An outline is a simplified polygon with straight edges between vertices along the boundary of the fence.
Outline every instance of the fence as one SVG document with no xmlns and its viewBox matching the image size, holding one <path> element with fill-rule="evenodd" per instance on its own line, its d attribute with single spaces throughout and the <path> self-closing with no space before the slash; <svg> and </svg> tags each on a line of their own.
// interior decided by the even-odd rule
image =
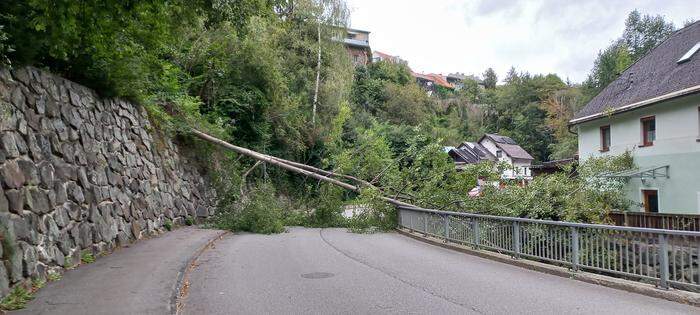
<svg viewBox="0 0 700 315">
<path fill-rule="evenodd" d="M 616 211 L 610 213 L 609 216 L 617 226 L 624 226 L 650 228 L 661 229 L 679 230 L 692 231 L 700 231 L 700 215 L 673 214 L 659 213 L 635 212 L 622 212 Z"/>
<path fill-rule="evenodd" d="M 685 290 L 700 292 L 700 232 L 652 229 L 527 219 L 442 211 L 407 207 L 399 207 L 399 226 L 427 235 L 444 239 L 445 241 L 511 255 L 516 258 L 525 258 L 569 267 L 575 272 L 579 270 L 587 270 L 655 284 L 663 288 L 672 287 Z"/>
</svg>

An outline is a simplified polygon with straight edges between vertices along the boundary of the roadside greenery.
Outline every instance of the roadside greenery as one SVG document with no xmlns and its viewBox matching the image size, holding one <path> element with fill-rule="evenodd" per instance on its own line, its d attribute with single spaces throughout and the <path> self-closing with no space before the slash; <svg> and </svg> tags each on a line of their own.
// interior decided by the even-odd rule
<svg viewBox="0 0 700 315">
<path fill-rule="evenodd" d="M 22 309 L 26 306 L 26 304 L 34 298 L 32 291 L 27 289 L 21 285 L 13 287 L 12 291 L 0 301 L 0 310 L 7 311 L 17 310 Z"/>
<path fill-rule="evenodd" d="M 210 223 L 219 228 L 265 233 L 279 233 L 285 224 L 320 227 L 345 226 L 360 232 L 394 227 L 396 213 L 377 197 L 382 193 L 423 207 L 535 218 L 603 222 L 606 210 L 626 207 L 619 184 L 596 177 L 601 172 L 632 166 L 630 156 L 585 162 L 577 168 L 579 177 L 567 172 L 541 177 L 524 187 L 510 185 L 503 189 L 487 186 L 479 198 L 466 197 L 481 176 L 489 183 L 498 179 L 497 170 L 503 166 L 486 163 L 468 166 L 457 172 L 442 147 L 475 140 L 485 132 L 511 136 L 539 161 L 572 157 L 576 151 L 576 136 L 568 131 L 568 122 L 577 110 L 623 70 L 675 30 L 673 25 L 662 18 L 630 12 L 622 37 L 600 53 L 586 82 L 577 85 L 554 74 L 532 74 L 511 69 L 501 82 L 491 67 L 483 73 L 483 88 L 474 79 L 466 79 L 461 90 L 439 89 L 430 97 L 415 82 L 407 65 L 380 62 L 354 68 L 340 40 L 350 15 L 343 0 L 241 0 L 128 2 L 112 1 L 0 1 L 0 65 L 16 67 L 34 65 L 95 89 L 101 96 L 126 98 L 146 107 L 157 132 L 176 137 L 212 179 L 219 198 L 218 213 Z M 253 150 L 360 178 L 377 186 L 357 194 L 282 171 L 198 142 L 187 134 L 191 126 L 230 142 Z M 341 214 L 342 206 L 352 204 L 368 210 L 347 221 Z M 196 223 L 188 216 L 186 225 Z"/>
<path fill-rule="evenodd" d="M 607 174 L 634 168 L 634 162 L 629 152 L 617 157 L 605 157 L 589 159 L 579 165 L 572 165 L 563 172 L 537 177 L 527 185 L 509 184 L 502 188 L 498 188 L 500 170 L 507 166 L 485 163 L 466 165 L 462 170 L 456 170 L 452 161 L 443 150 L 438 139 L 432 139 L 417 130 L 416 135 L 406 140 L 408 147 L 401 156 L 389 153 L 392 158 L 386 161 L 377 158 L 368 161 L 368 156 L 361 154 L 352 155 L 353 158 L 339 160 L 339 169 L 343 169 L 343 165 L 371 165 L 376 162 L 379 176 L 365 176 L 361 178 L 378 184 L 386 194 L 426 208 L 538 219 L 604 223 L 610 210 L 627 208 L 628 204 L 624 196 L 622 180 L 603 177 Z M 476 186 L 478 177 L 485 183 L 483 192 L 477 197 L 468 197 L 469 190 Z M 382 207 L 375 204 L 382 203 L 375 197 L 373 206 L 381 211 Z M 370 141 L 375 142 L 387 141 L 380 137 Z M 370 140 L 362 137 L 359 146 Z M 353 175 L 363 176 L 363 172 L 357 172 Z M 368 192 L 368 196 L 360 196 L 369 198 L 374 195 Z M 371 143 L 381 148 L 381 144 Z M 369 203 L 366 199 L 359 203 Z"/>
<path fill-rule="evenodd" d="M 215 227 L 235 231 L 244 231 L 265 234 L 279 233 L 284 231 L 282 216 L 282 205 L 276 197 L 276 193 L 273 187 L 268 184 L 260 184 L 248 193 L 248 197 L 236 205 L 236 209 L 221 209 L 215 216 L 213 220 Z"/>
<path fill-rule="evenodd" d="M 81 254 L 81 263 L 89 264 L 95 262 L 95 257 L 91 251 L 89 250 L 84 250 Z"/>
</svg>

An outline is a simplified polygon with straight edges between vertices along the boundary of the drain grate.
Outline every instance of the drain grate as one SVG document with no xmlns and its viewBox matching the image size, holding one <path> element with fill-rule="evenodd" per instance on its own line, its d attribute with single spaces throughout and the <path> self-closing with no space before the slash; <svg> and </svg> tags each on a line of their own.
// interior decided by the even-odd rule
<svg viewBox="0 0 700 315">
<path fill-rule="evenodd" d="M 313 272 L 311 273 L 301 274 L 302 279 L 303 278 L 310 279 L 318 279 L 329 278 L 334 276 L 336 275 L 332 273 L 322 272 Z"/>
</svg>

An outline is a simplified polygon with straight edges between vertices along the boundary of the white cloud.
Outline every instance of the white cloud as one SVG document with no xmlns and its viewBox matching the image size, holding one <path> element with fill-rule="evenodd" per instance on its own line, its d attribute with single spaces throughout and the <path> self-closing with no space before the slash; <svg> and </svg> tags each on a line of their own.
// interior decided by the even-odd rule
<svg viewBox="0 0 700 315">
<path fill-rule="evenodd" d="M 583 81 L 592 65 L 598 51 L 604 48 L 614 39 L 621 35 L 627 14 L 635 8 L 646 14 L 661 14 L 675 23 L 678 28 L 687 20 L 700 18 L 700 8 L 695 1 L 682 0 L 652 1 L 620 0 L 616 1 L 600 0 L 588 1 L 538 0 L 526 1 L 492 0 L 471 1 L 467 0 L 347 0 L 351 11 L 352 27 L 371 31 L 370 42 L 373 49 L 400 56 L 409 61 L 409 65 L 416 71 L 441 73 L 460 72 L 479 74 L 489 67 L 493 67 L 502 78 L 512 65 L 518 70 L 533 73 L 556 73 L 575 82 Z"/>
</svg>

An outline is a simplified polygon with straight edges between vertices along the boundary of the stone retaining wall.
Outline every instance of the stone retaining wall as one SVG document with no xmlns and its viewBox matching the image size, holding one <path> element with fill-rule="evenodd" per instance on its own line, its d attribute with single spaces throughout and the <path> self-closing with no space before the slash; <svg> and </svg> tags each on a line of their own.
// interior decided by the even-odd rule
<svg viewBox="0 0 700 315">
<path fill-rule="evenodd" d="M 0 296 L 6 295 L 11 286 L 29 279 L 43 279 L 49 270 L 68 267 L 79 262 L 83 251 L 103 252 L 138 239 L 163 232 L 171 225 L 181 225 L 197 217 L 206 217 L 213 209 L 213 191 L 198 172 L 178 151 L 178 147 L 169 140 L 155 136 L 144 108 L 116 99 L 100 99 L 92 90 L 35 68 L 0 69 L 0 236 L 2 243 L 0 250 Z"/>
</svg>

